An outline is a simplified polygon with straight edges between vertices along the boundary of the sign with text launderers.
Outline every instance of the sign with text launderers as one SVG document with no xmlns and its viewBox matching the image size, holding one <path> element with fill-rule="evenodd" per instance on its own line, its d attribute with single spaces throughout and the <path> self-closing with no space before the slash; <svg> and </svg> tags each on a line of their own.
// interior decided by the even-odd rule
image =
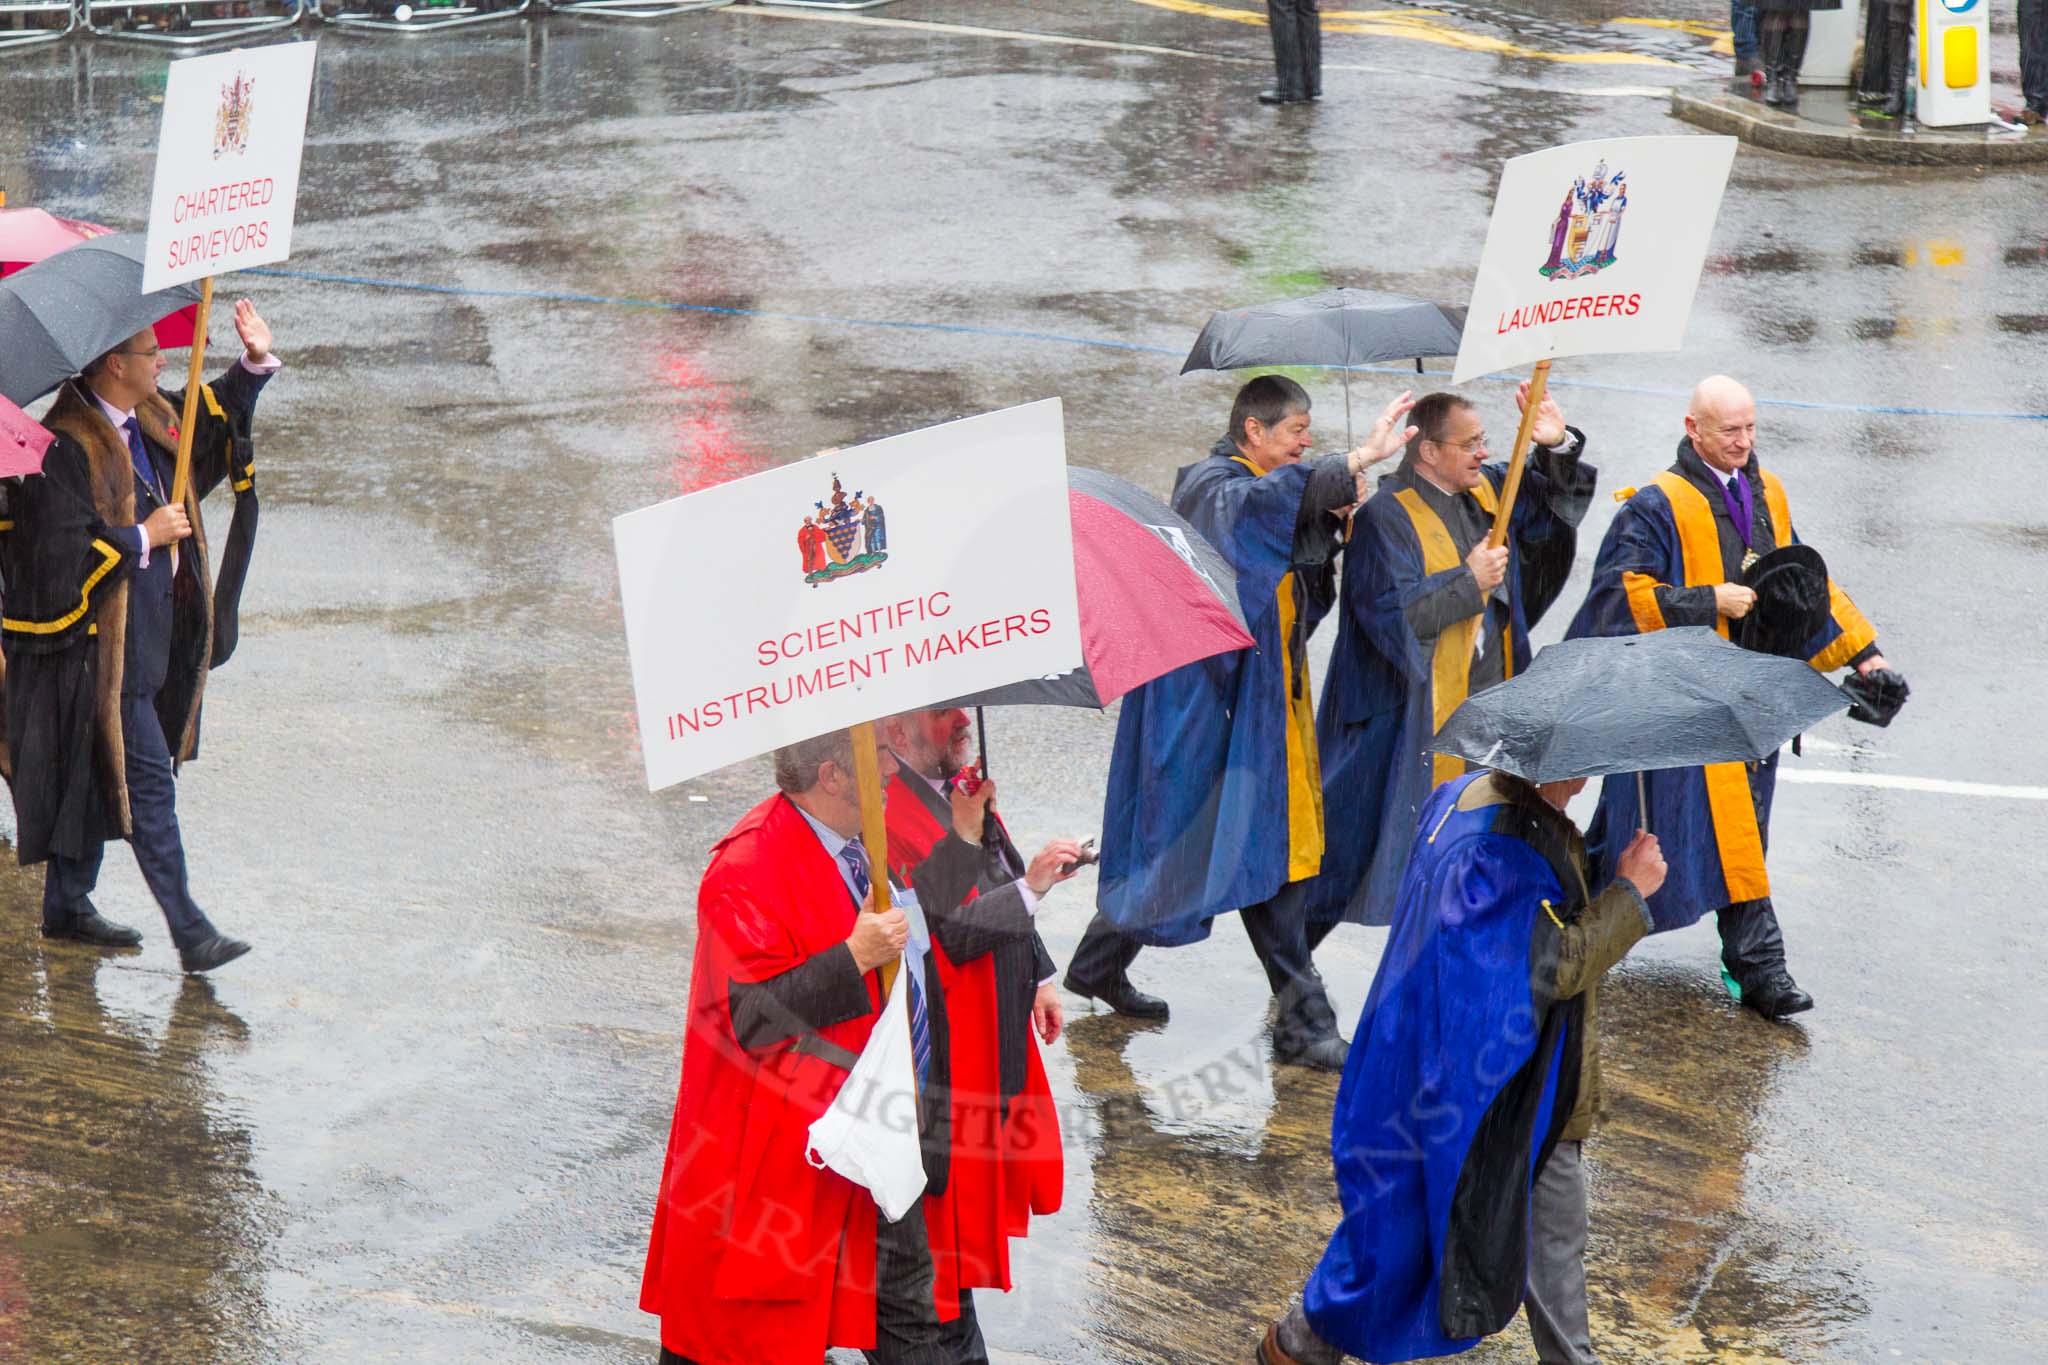
<svg viewBox="0 0 2048 1365">
<path fill-rule="evenodd" d="M 1506 161 L 1454 369 L 1454 383 L 1550 358 L 1593 353 L 1679 350 L 1737 144 L 1736 138 L 1682 135 L 1594 140 L 1550 148 Z"/>
<path fill-rule="evenodd" d="M 151 292 L 190 280 L 283 260 L 289 257 L 316 43 L 287 43 L 254 49 L 241 49 L 177 61 L 169 65 L 147 235 L 143 291 Z"/>
<path fill-rule="evenodd" d="M 1063 673 L 1081 664 L 1061 403 L 1050 399 L 840 450 L 708 489 L 615 518 L 614 536 L 642 747 L 650 791 L 824 732 L 1027 678 Z"/>
</svg>

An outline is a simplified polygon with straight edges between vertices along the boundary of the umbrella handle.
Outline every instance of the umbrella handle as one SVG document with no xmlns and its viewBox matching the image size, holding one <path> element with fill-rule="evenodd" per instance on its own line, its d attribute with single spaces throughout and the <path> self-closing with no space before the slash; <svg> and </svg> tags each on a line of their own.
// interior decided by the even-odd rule
<svg viewBox="0 0 2048 1365">
<path fill-rule="evenodd" d="M 1636 781 L 1638 789 L 1639 813 L 1639 831 L 1649 833 L 1645 774 L 1639 770 L 1636 774 Z"/>
</svg>

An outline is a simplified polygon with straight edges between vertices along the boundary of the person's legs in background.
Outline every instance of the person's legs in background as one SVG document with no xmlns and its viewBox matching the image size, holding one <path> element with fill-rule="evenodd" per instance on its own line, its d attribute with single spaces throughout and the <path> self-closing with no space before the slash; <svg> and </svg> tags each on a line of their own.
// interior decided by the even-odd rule
<svg viewBox="0 0 2048 1365">
<path fill-rule="evenodd" d="M 1270 104 L 1301 102 L 1309 98 L 1311 80 L 1306 61 L 1306 29 L 1314 28 L 1319 45 L 1319 19 L 1314 0 L 1267 0 L 1267 12 L 1275 58 L 1276 80 L 1274 87 L 1260 92 L 1259 102 Z"/>
<path fill-rule="evenodd" d="M 2021 82 L 2024 105 L 2020 121 L 2037 126 L 2048 118 L 2048 0 L 2018 0 L 2017 8 L 2019 31 Z"/>
<path fill-rule="evenodd" d="M 1759 23 L 1756 7 L 1745 0 L 1730 0 L 1730 19 L 1733 36 L 1735 65 L 1734 74 L 1738 77 L 1754 80 L 1758 75 Z"/>
</svg>

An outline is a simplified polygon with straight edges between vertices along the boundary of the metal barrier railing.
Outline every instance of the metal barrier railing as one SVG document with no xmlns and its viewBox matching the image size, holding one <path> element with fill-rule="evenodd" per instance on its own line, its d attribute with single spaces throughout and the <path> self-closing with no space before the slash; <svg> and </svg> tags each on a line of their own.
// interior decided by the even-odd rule
<svg viewBox="0 0 2048 1365">
<path fill-rule="evenodd" d="M 322 22 L 349 29 L 416 35 L 521 17 L 534 9 L 534 0 L 446 0 L 423 0 L 417 5 L 404 0 L 311 0 L 311 9 Z"/>
<path fill-rule="evenodd" d="M 0 28 L 0 50 L 61 39 L 78 28 L 80 20 L 73 0 L 8 0 L 0 5 Z"/>
<path fill-rule="evenodd" d="M 584 17 L 636 19 L 657 19 L 690 12 L 720 8 L 730 4 L 734 0 L 549 0 L 548 11 Z"/>
<path fill-rule="evenodd" d="M 254 35 L 289 28 L 309 14 L 337 27 L 415 35 L 535 14 L 556 13 L 579 17 L 649 20 L 726 7 L 731 0 L 255 0 L 0 0 L 0 51 L 62 39 L 79 31 L 98 37 L 189 47 L 239 41 Z M 828 9 L 855 10 L 877 7 L 891 0 L 757 0 L 761 3 Z"/>
<path fill-rule="evenodd" d="M 793 7 L 850 11 L 872 9 L 891 2 L 893 0 L 754 0 L 760 4 Z"/>
<path fill-rule="evenodd" d="M 82 0 L 80 22 L 83 28 L 94 36 L 188 47 L 238 40 L 295 25 L 304 13 L 301 0 Z"/>
</svg>

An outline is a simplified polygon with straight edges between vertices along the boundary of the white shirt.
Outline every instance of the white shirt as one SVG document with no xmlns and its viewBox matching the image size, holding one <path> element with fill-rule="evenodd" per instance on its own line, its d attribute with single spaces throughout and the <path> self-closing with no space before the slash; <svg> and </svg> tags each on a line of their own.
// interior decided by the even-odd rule
<svg viewBox="0 0 2048 1365">
<path fill-rule="evenodd" d="M 892 903 L 904 912 L 909 930 L 905 951 L 909 969 L 916 973 L 920 988 L 924 986 L 925 959 L 931 942 L 928 926 L 913 893 L 891 889 Z M 849 892 L 858 904 L 861 898 L 851 868 L 840 853 L 851 842 L 798 806 L 796 806 L 836 866 Z M 878 872 L 870 858 L 870 881 Z"/>
</svg>

